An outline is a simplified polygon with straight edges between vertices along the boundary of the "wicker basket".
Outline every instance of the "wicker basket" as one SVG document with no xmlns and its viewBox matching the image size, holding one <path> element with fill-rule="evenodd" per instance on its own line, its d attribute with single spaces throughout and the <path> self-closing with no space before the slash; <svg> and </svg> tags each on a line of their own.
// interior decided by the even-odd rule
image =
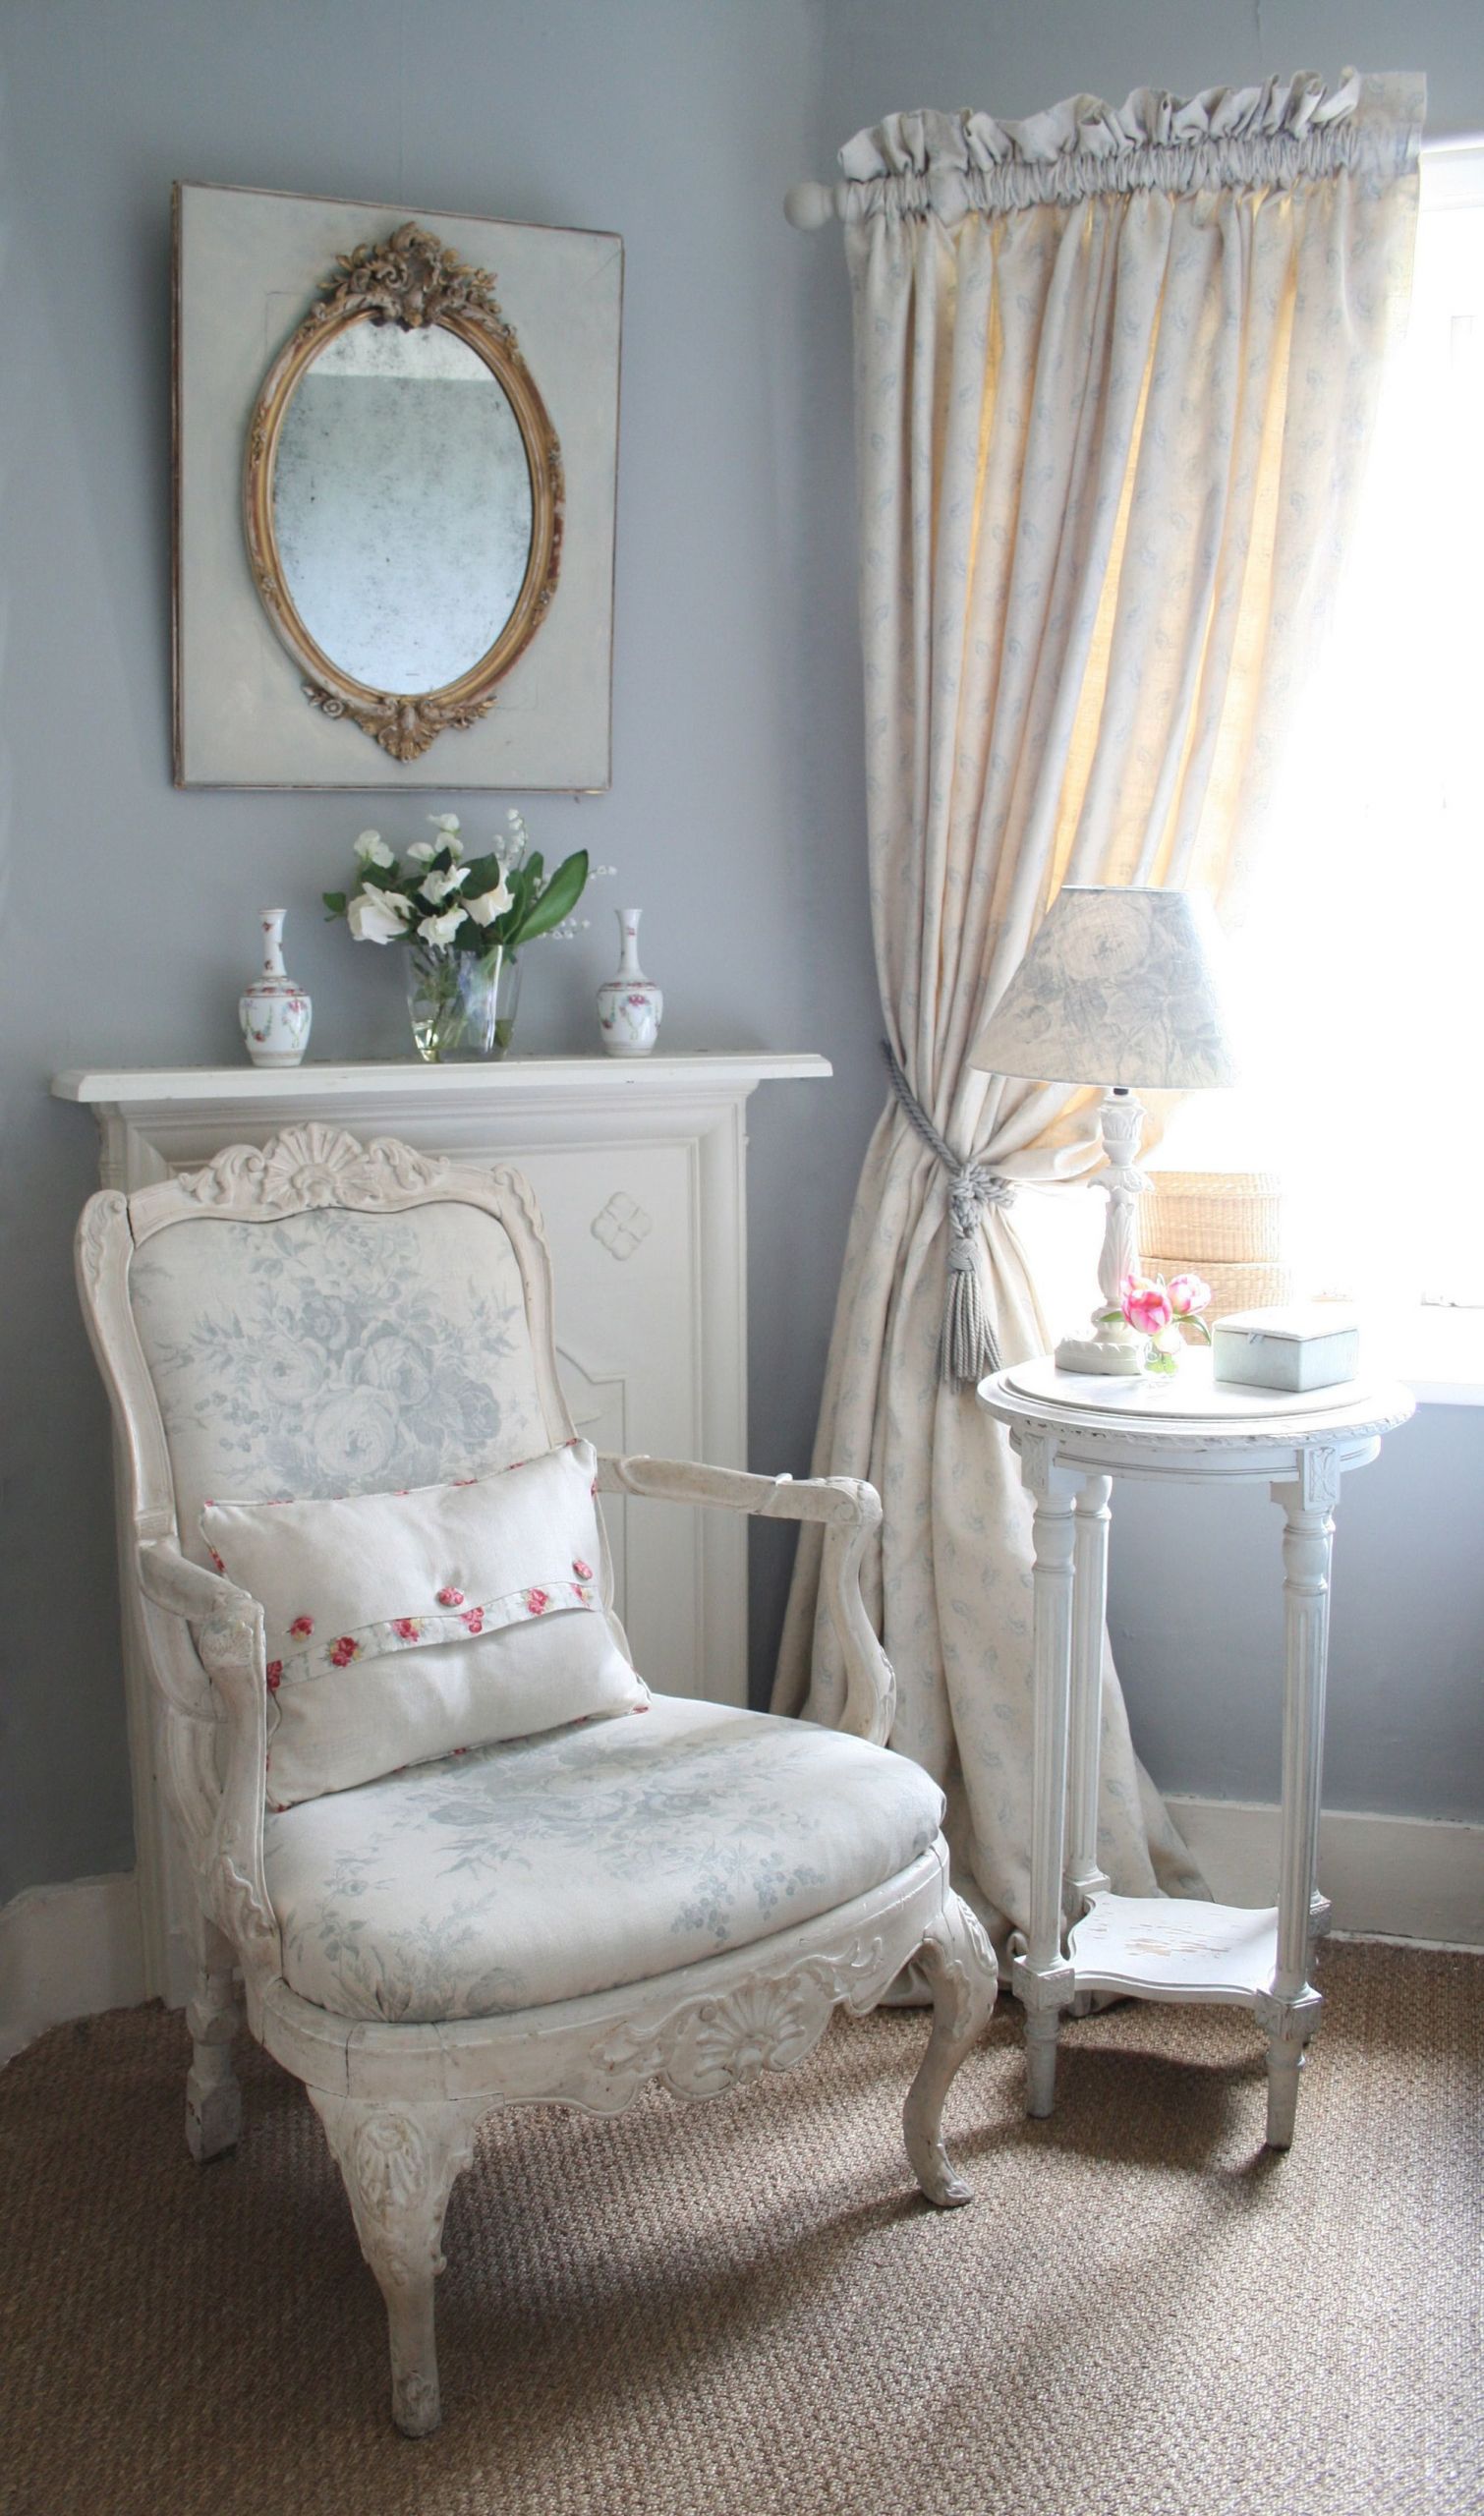
<svg viewBox="0 0 1484 2516">
<path fill-rule="evenodd" d="M 1218 1319 L 1252 1308 L 1285 1304 L 1294 1300 L 1295 1285 L 1291 1269 L 1263 1262 L 1211 1262 L 1198 1256 L 1151 1254 L 1141 1261 L 1147 1271 L 1170 1280 L 1182 1273 L 1194 1273 L 1209 1285 L 1212 1298 L 1204 1316 L 1210 1325 Z"/>
<path fill-rule="evenodd" d="M 1274 1174 L 1152 1172 L 1140 1207 L 1140 1238 L 1146 1255 L 1168 1275 L 1175 1258 L 1188 1259 L 1203 1274 L 1224 1263 L 1283 1265 L 1283 1182 Z"/>
<path fill-rule="evenodd" d="M 1295 1289 L 1291 1269 L 1284 1263 L 1282 1180 L 1271 1173 L 1153 1172 L 1140 1205 L 1141 1264 L 1167 1279 L 1191 1271 L 1209 1283 L 1213 1294 L 1207 1318 L 1291 1300 Z"/>
</svg>

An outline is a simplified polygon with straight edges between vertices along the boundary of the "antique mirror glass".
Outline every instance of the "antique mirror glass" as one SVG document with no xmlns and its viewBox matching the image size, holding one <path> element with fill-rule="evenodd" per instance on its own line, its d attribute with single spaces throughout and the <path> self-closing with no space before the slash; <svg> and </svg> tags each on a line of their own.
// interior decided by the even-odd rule
<svg viewBox="0 0 1484 2516">
<path fill-rule="evenodd" d="M 470 725 L 495 704 L 495 685 L 539 628 L 551 601 L 559 566 L 562 488 L 559 446 L 487 273 L 471 267 L 412 224 L 343 257 L 321 299 L 273 362 L 252 420 L 245 484 L 246 527 L 255 579 L 277 632 L 306 672 L 305 698 L 329 715 L 349 717 L 395 758 L 414 759 L 444 731 Z"/>
<path fill-rule="evenodd" d="M 492 648 L 514 612 L 532 554 L 533 503 L 529 463 L 514 409 L 495 372 L 468 343 L 438 326 L 410 330 L 361 317 L 327 342 L 302 372 L 286 407 L 273 473 L 273 521 L 285 586 L 299 617 L 321 652 L 352 680 L 390 693 L 424 693 L 454 683 Z"/>
</svg>

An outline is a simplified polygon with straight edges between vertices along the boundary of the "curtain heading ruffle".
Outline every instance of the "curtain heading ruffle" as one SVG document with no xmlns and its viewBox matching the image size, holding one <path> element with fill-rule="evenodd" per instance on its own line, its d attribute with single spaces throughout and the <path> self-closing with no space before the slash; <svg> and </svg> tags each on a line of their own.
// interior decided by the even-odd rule
<svg viewBox="0 0 1484 2516">
<path fill-rule="evenodd" d="M 1393 181 L 1416 161 L 1425 102 L 1425 80 L 1410 72 L 1361 76 L 1350 69 L 1333 90 L 1311 72 L 1246 88 L 1215 87 L 1187 100 L 1151 88 L 1135 89 L 1120 109 L 1082 94 L 1016 123 L 978 112 L 906 111 L 855 136 L 838 153 L 847 180 L 842 214 L 848 223 L 876 216 L 935 216 L 948 224 L 974 211 L 991 213 L 1146 189 L 1182 195 L 1217 188 L 1284 187 L 1347 169 L 1379 185 Z"/>
</svg>

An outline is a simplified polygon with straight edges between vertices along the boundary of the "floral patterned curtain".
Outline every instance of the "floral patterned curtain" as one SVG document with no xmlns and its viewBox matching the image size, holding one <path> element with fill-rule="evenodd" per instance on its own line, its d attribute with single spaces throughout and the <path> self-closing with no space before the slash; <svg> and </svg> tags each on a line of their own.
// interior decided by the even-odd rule
<svg viewBox="0 0 1484 2516">
<path fill-rule="evenodd" d="M 885 1027 L 913 1094 L 956 1154 L 1019 1180 L 1075 1175 L 1095 1158 L 1067 1125 L 1065 1092 L 972 1072 L 964 1055 L 1062 882 L 1201 885 L 1231 915 L 1268 812 L 1288 702 L 1333 590 L 1358 487 L 1386 350 L 1405 308 L 1416 202 L 1422 81 L 1349 75 L 1332 91 L 1311 76 L 1181 101 L 1141 89 L 1118 110 L 1082 96 L 1016 125 L 979 114 L 900 113 L 846 145 L 843 218 L 853 297 L 871 897 Z M 894 1742 L 947 1786 L 957 1883 L 999 1937 L 1026 1917 L 1031 1761 L 1029 1516 L 1003 1435 L 938 1375 L 950 1181 L 893 1098 L 867 1151 L 847 1250 L 813 1465 L 876 1482 L 886 1506 L 873 1605 L 900 1688 Z M 1101 1861 L 1120 1893 L 1198 1892 L 1201 1886 L 1135 1757 L 1112 1662 L 1105 1670 Z M 829 1718 L 842 1679 L 818 1599 L 818 1546 L 806 1539 L 796 1565 L 774 1707 Z M 1007 1362 L 1049 1342 L 1009 1208 L 995 1206 L 979 1222 L 999 1342 Z"/>
</svg>

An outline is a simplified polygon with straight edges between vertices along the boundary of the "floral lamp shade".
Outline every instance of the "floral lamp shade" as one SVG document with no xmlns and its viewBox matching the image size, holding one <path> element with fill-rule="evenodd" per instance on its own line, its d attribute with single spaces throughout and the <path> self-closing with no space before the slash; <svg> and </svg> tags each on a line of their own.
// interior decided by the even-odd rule
<svg viewBox="0 0 1484 2516">
<path fill-rule="evenodd" d="M 1223 1089 L 1235 1082 L 1237 1069 L 1221 982 L 1222 939 L 1207 903 L 1183 891 L 1151 887 L 1064 886 L 1054 901 L 1027 954 L 975 1040 L 968 1062 L 983 1071 L 1043 1081 L 1102 1085 L 1100 1118 L 1109 1207 L 1099 1270 L 1100 1300 L 1088 1335 L 1061 1339 L 1055 1354 L 1059 1369 L 1080 1373 L 1124 1375 L 1143 1366 L 1146 1349 L 1139 1324 L 1129 1315 L 1124 1297 L 1139 1276 L 1136 1204 L 1145 1179 L 1135 1167 L 1144 1113 L 1133 1088 Z"/>
<path fill-rule="evenodd" d="M 1064 886 L 1056 896 L 1024 960 L 979 1032 L 968 1058 L 978 1070 L 1047 1081 L 1177 1089 L 1221 1089 L 1233 1084 L 1237 1070 L 1221 983 L 1222 938 L 1213 913 L 1205 900 L 1184 891 L 1151 887 Z"/>
</svg>

